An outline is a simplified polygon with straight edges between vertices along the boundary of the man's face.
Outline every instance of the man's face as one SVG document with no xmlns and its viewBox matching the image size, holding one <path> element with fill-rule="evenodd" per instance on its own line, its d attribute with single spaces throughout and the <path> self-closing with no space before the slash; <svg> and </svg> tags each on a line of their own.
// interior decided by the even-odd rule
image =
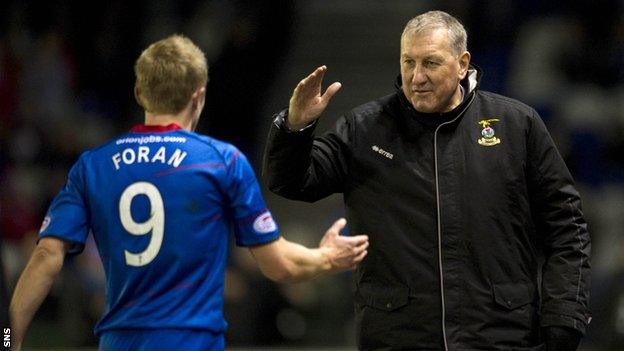
<svg viewBox="0 0 624 351">
<path fill-rule="evenodd" d="M 420 33 L 407 33 L 401 40 L 401 54 L 400 61 L 402 81 L 402 89 L 406 97 L 417 111 L 426 113 L 443 112 L 449 111 L 458 105 L 461 99 L 461 92 L 459 88 L 459 82 L 465 77 L 470 59 L 470 54 L 465 52 L 458 56 L 453 53 L 446 29 L 436 29 Z"/>
</svg>

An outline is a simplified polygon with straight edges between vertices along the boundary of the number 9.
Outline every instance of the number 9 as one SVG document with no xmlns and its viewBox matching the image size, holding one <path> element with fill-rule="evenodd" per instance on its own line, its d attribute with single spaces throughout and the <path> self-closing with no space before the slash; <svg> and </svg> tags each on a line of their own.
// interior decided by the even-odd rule
<svg viewBox="0 0 624 351">
<path fill-rule="evenodd" d="M 139 236 L 147 234 L 152 231 L 151 239 L 144 252 L 134 253 L 124 250 L 126 263 L 131 266 L 143 266 L 149 264 L 157 255 L 161 247 L 164 234 L 164 206 L 162 197 L 159 191 L 153 184 L 146 182 L 136 182 L 126 188 L 121 195 L 119 203 L 119 211 L 121 223 L 126 231 L 131 234 Z M 138 195 L 146 195 L 150 202 L 150 208 L 151 216 L 147 221 L 140 223 L 135 222 L 131 213 L 131 206 L 132 200 Z"/>
</svg>

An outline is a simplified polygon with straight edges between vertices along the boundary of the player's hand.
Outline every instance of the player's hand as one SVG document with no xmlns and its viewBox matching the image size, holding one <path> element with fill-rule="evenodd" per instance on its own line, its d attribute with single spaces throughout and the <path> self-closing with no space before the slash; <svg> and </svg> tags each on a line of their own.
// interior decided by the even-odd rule
<svg viewBox="0 0 624 351">
<path fill-rule="evenodd" d="M 343 217 L 334 223 L 327 231 L 321 240 L 319 247 L 327 256 L 331 266 L 330 271 L 338 272 L 355 268 L 366 256 L 369 244 L 367 235 L 345 236 L 340 236 L 340 230 L 344 228 L 347 222 Z"/>
<path fill-rule="evenodd" d="M 303 128 L 311 122 L 318 118 L 325 109 L 333 96 L 341 87 L 340 82 L 335 82 L 328 87 L 324 94 L 321 95 L 321 86 L 324 75 L 328 67 L 321 66 L 308 76 L 299 82 L 294 91 L 289 103 L 288 122 L 290 129 L 294 130 L 298 130 Z"/>
</svg>

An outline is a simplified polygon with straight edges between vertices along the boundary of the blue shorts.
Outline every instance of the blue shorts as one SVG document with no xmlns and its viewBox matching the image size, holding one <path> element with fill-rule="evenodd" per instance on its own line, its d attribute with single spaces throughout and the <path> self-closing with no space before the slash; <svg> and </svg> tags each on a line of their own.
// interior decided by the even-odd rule
<svg viewBox="0 0 624 351">
<path fill-rule="evenodd" d="M 154 330 L 142 330 L 108 331 L 103 333 L 100 338 L 99 347 L 99 351 L 163 351 L 180 350 L 223 351 L 225 348 L 224 335 L 221 333 L 214 333 L 207 331 L 196 331 L 179 329 L 156 329 Z"/>
</svg>

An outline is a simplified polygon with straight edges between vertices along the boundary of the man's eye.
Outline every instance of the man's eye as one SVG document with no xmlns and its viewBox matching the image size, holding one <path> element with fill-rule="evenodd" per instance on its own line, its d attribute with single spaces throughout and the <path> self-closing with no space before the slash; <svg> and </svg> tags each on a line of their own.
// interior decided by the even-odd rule
<svg viewBox="0 0 624 351">
<path fill-rule="evenodd" d="M 440 65 L 439 63 L 435 61 L 427 60 L 426 62 L 425 60 L 425 65 L 429 67 L 436 67 Z"/>
</svg>

